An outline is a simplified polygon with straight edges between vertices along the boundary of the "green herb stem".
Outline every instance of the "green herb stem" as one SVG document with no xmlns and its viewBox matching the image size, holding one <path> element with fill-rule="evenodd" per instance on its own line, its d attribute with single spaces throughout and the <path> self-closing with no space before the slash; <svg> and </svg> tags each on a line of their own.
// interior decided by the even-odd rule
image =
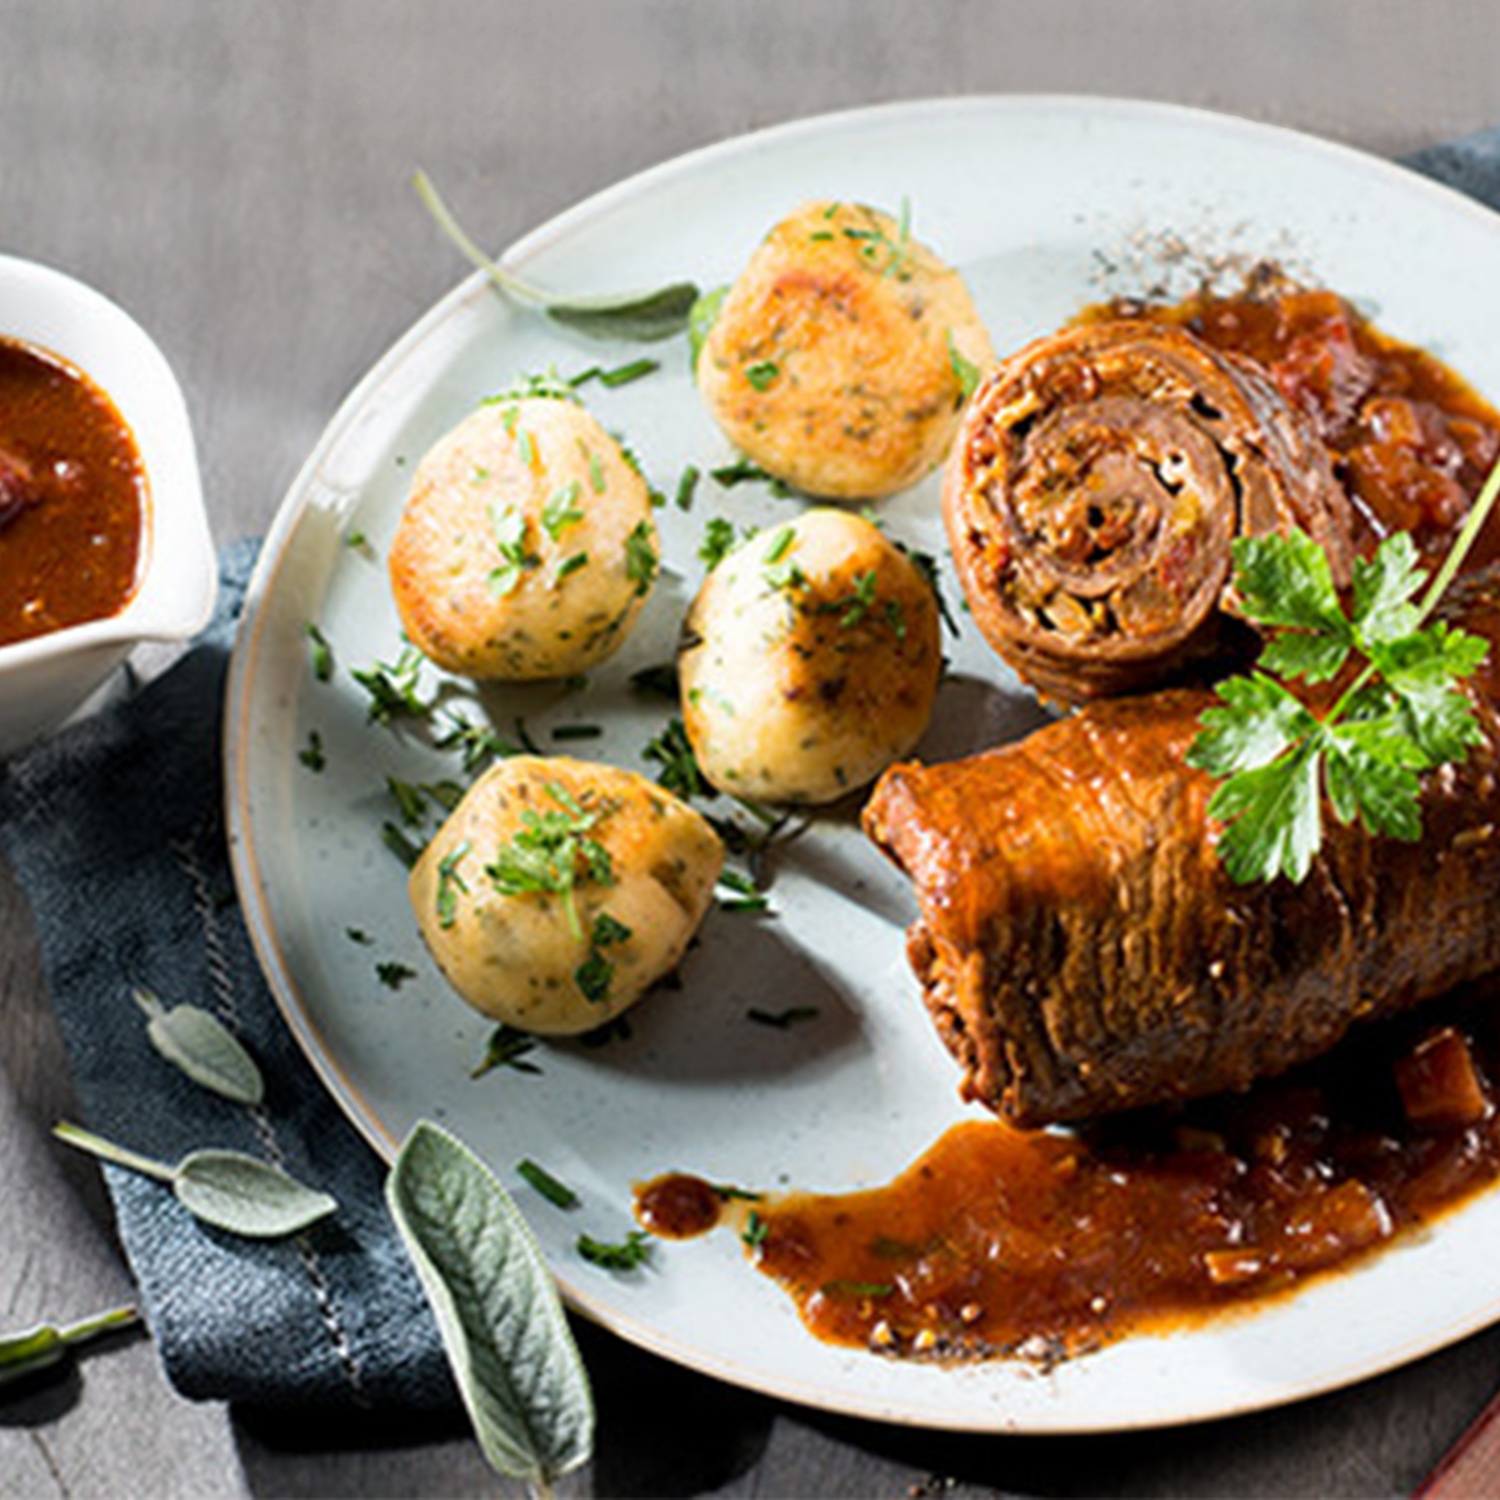
<svg viewBox="0 0 1500 1500">
<path fill-rule="evenodd" d="M 1500 496 L 1500 462 L 1496 463 L 1485 480 L 1465 521 L 1440 568 L 1432 580 L 1419 606 L 1419 624 L 1424 623 L 1436 607 L 1461 567 Z"/>
<path fill-rule="evenodd" d="M 133 1305 L 124 1305 L 59 1328 L 59 1337 L 64 1344 L 74 1347 L 110 1332 L 125 1328 L 138 1326 L 142 1320 L 138 1311 Z"/>
<path fill-rule="evenodd" d="M 174 1183 L 177 1175 L 173 1167 L 120 1146 L 70 1122 L 60 1121 L 53 1126 L 53 1133 L 56 1138 L 105 1162 L 125 1168 L 168 1184 Z"/>
</svg>

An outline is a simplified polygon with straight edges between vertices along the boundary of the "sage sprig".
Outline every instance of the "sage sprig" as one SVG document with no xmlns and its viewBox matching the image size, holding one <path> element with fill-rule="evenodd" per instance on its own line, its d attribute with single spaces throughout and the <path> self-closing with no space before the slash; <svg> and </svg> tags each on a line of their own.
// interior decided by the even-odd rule
<svg viewBox="0 0 1500 1500">
<path fill-rule="evenodd" d="M 445 236 L 471 264 L 484 272 L 501 292 L 519 302 L 537 307 L 555 321 L 592 337 L 648 342 L 668 338 L 684 331 L 700 294 L 696 285 L 680 281 L 646 293 L 569 298 L 557 297 L 527 283 L 486 255 L 461 227 L 425 173 L 419 170 L 413 177 L 413 187 Z"/>
<path fill-rule="evenodd" d="M 147 1036 L 158 1053 L 199 1085 L 234 1102 L 256 1107 L 262 1102 L 265 1087 L 259 1068 L 238 1039 L 211 1013 L 190 1005 L 166 1006 L 153 992 L 138 986 L 131 993 L 147 1017 Z"/>
<path fill-rule="evenodd" d="M 42 1324 L 18 1333 L 0 1336 L 0 1386 L 22 1380 L 33 1374 L 57 1365 L 70 1356 L 79 1346 L 108 1333 L 138 1325 L 141 1320 L 134 1306 L 122 1306 L 68 1325 Z"/>
<path fill-rule="evenodd" d="M 527 1482 L 545 1494 L 554 1479 L 585 1463 L 593 1452 L 594 1410 L 588 1379 L 541 1250 L 518 1210 L 494 1174 L 455 1137 L 428 1121 L 418 1121 L 401 1148 L 386 1184 L 386 1200 L 437 1320 L 444 1347 L 483 1452 L 496 1471 Z"/>
<path fill-rule="evenodd" d="M 168 1184 L 179 1201 L 200 1221 L 245 1238 L 274 1239 L 297 1233 L 337 1210 L 337 1201 L 326 1193 L 306 1187 L 285 1172 L 257 1158 L 235 1151 L 216 1149 L 194 1150 L 174 1165 L 157 1161 L 114 1143 L 69 1122 L 59 1122 L 52 1131 L 58 1139 L 101 1160 Z"/>
</svg>

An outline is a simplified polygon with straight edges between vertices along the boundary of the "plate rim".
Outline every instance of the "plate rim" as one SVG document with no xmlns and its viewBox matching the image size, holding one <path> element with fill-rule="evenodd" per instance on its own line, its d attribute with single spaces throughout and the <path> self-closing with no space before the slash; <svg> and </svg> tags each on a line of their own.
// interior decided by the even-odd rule
<svg viewBox="0 0 1500 1500">
<path fill-rule="evenodd" d="M 282 1020 L 340 1112 L 387 1164 L 400 1145 L 376 1117 L 320 1038 L 284 956 L 268 905 L 250 818 L 248 724 L 265 608 L 288 554 L 287 543 L 311 504 L 318 474 L 370 399 L 419 346 L 475 298 L 491 295 L 485 272 L 472 270 L 400 332 L 341 398 L 279 500 L 246 586 L 234 633 L 221 712 L 223 753 L 222 804 L 232 872 L 252 950 Z M 1344 169 L 1392 181 L 1496 231 L 1497 213 L 1475 199 L 1404 164 L 1303 130 L 1199 106 L 1103 94 L 1045 92 L 969 94 L 901 99 L 831 110 L 765 125 L 700 145 L 610 183 L 533 227 L 495 257 L 513 271 L 630 199 L 712 164 L 843 132 L 856 134 L 904 118 L 1051 114 L 1152 121 L 1198 133 L 1216 132 L 1326 159 Z M 1003 1405 L 993 1415 L 895 1404 L 878 1396 L 865 1400 L 746 1368 L 659 1332 L 647 1321 L 611 1306 L 553 1268 L 568 1307 L 635 1345 L 684 1368 L 753 1392 L 840 1415 L 925 1430 L 1058 1436 L 1137 1431 L 1192 1425 L 1289 1405 L 1375 1378 L 1446 1348 L 1500 1320 L 1500 1292 L 1487 1304 L 1370 1361 L 1200 1408 L 1103 1420 L 1029 1414 L 1007 1420 Z M 1138 1335 L 1164 1343 L 1177 1335 Z"/>
</svg>

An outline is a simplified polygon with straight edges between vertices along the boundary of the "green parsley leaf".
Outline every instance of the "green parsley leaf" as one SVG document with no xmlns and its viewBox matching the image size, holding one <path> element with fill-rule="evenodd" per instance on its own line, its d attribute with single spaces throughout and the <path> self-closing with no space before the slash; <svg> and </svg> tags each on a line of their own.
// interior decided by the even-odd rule
<svg viewBox="0 0 1500 1500">
<path fill-rule="evenodd" d="M 1234 582 L 1246 614 L 1270 633 L 1256 670 L 1218 685 L 1219 705 L 1204 712 L 1187 762 L 1221 779 L 1208 804 L 1209 815 L 1225 824 L 1216 849 L 1235 882 L 1304 878 L 1321 846 L 1323 798 L 1339 822 L 1407 841 L 1421 837 L 1420 773 L 1462 759 L 1483 737 L 1473 704 L 1460 685 L 1485 658 L 1488 642 L 1441 621 L 1424 628 L 1500 495 L 1500 467 L 1496 463 L 1435 577 L 1426 580 L 1412 538 L 1396 532 L 1354 570 L 1350 613 L 1344 614 L 1325 553 L 1301 532 L 1236 541 Z M 1348 684 L 1322 714 L 1303 705 L 1276 676 L 1328 680 L 1352 659 L 1363 659 Z"/>
</svg>

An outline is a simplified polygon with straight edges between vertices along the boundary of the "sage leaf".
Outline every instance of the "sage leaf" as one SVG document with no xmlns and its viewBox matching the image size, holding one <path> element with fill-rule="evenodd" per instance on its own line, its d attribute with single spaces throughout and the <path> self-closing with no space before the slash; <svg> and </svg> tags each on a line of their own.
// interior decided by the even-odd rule
<svg viewBox="0 0 1500 1500">
<path fill-rule="evenodd" d="M 136 1325 L 141 1321 L 135 1307 L 125 1305 L 70 1325 L 43 1324 L 16 1334 L 0 1335 L 0 1386 L 19 1381 L 62 1362 L 77 1346 L 108 1332 Z"/>
<path fill-rule="evenodd" d="M 447 1355 L 485 1457 L 499 1473 L 543 1485 L 588 1461 L 593 1447 L 594 1407 L 587 1376 L 542 1253 L 519 1211 L 492 1172 L 462 1142 L 429 1121 L 418 1121 L 403 1144 L 386 1184 L 386 1200 L 437 1320 Z"/>
<path fill-rule="evenodd" d="M 501 292 L 517 301 L 540 308 L 549 318 L 592 337 L 646 342 L 662 340 L 685 331 L 700 291 L 690 282 L 677 282 L 645 293 L 569 298 L 557 297 L 530 285 L 487 256 L 461 227 L 424 172 L 418 171 L 413 178 L 413 187 L 443 233 L 469 262 L 484 272 Z"/>
<path fill-rule="evenodd" d="M 298 1232 L 336 1211 L 338 1202 L 327 1193 L 307 1187 L 281 1170 L 252 1156 L 237 1152 L 211 1149 L 194 1151 L 181 1160 L 174 1175 L 173 1188 L 178 1199 L 200 1220 L 245 1238 L 278 1239 Z"/>
<path fill-rule="evenodd" d="M 690 315 L 699 298 L 699 289 L 692 283 L 678 282 L 644 294 L 625 297 L 552 301 L 545 305 L 546 314 L 555 321 L 592 337 L 643 342 L 656 342 L 673 336 L 687 329 Z"/>
<path fill-rule="evenodd" d="M 337 1201 L 326 1193 L 306 1187 L 280 1169 L 254 1157 L 236 1151 L 209 1149 L 192 1151 L 174 1166 L 143 1156 L 70 1123 L 61 1121 L 52 1131 L 57 1138 L 104 1161 L 167 1183 L 188 1212 L 207 1224 L 245 1238 L 277 1239 L 300 1231 L 337 1210 Z"/>
<path fill-rule="evenodd" d="M 265 1087 L 259 1068 L 239 1040 L 211 1013 L 187 1004 L 168 1008 L 153 992 L 138 986 L 132 994 L 148 1018 L 147 1036 L 158 1053 L 196 1083 L 236 1103 L 254 1106 L 261 1104 Z"/>
</svg>

